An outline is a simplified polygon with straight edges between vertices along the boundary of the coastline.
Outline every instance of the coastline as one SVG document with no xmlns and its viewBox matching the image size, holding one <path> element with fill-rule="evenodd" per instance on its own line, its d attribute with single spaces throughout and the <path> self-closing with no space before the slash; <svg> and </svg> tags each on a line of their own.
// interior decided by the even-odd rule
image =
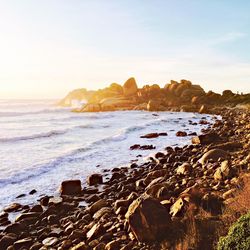
<svg viewBox="0 0 250 250">
<path fill-rule="evenodd" d="M 0 235 L 0 248 L 21 249 L 106 249 L 170 249 L 184 243 L 186 236 L 189 232 L 190 212 L 195 222 L 200 221 L 201 213 L 205 211 L 208 217 L 203 223 L 214 222 L 214 226 L 220 224 L 219 216 L 223 213 L 223 209 L 237 191 L 237 187 L 241 184 L 241 174 L 247 172 L 249 162 L 243 162 L 247 155 L 249 148 L 249 121 L 249 111 L 241 109 L 231 109 L 221 108 L 214 113 L 222 116 L 222 121 L 217 121 L 204 133 L 192 141 L 196 144 L 174 148 L 168 147 L 165 153 L 157 153 L 155 157 L 139 166 L 135 162 L 128 168 L 113 168 L 111 179 L 103 183 L 103 178 L 99 175 L 94 175 L 89 178 L 89 187 L 81 189 L 79 181 L 64 182 L 61 187 L 62 197 L 45 197 L 36 205 L 32 207 L 14 205 L 0 215 L 0 221 L 8 225 Z M 16 222 L 9 224 L 8 215 L 13 209 L 23 213 L 16 218 Z M 211 156 L 204 160 L 204 156 L 208 150 L 218 150 Z M 217 235 L 211 235 L 211 241 L 206 240 L 206 244 L 214 245 Z M 201 239 L 199 244 L 203 244 L 205 239 Z M 81 204 L 88 205 L 87 209 Z M 235 188 L 234 192 L 228 192 Z"/>
</svg>

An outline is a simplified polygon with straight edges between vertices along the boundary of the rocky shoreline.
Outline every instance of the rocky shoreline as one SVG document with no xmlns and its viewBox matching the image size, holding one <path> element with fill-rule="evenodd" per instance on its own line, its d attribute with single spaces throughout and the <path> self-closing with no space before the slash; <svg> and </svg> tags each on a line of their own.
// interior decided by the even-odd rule
<svg viewBox="0 0 250 250">
<path fill-rule="evenodd" d="M 221 220 L 225 207 L 229 204 L 242 186 L 242 175 L 249 172 L 250 156 L 250 111 L 242 109 L 219 108 L 212 112 L 222 116 L 222 120 L 218 120 L 200 135 L 193 138 L 192 145 L 172 148 L 167 146 L 165 153 L 160 152 L 142 165 L 132 164 L 128 167 L 117 168 L 111 169 L 110 180 L 104 181 L 103 176 L 99 174 L 94 174 L 88 178 L 88 186 L 82 188 L 80 180 L 66 180 L 61 185 L 61 197 L 56 197 L 43 196 L 37 204 L 31 207 L 15 203 L 6 208 L 0 215 L 0 225 L 5 227 L 0 234 L 0 249 L 14 250 L 19 249 L 70 249 L 99 250 L 162 249 L 213 249 L 219 237 L 218 230 L 222 225 Z M 20 212 L 12 223 L 9 219 L 13 212 Z"/>
</svg>

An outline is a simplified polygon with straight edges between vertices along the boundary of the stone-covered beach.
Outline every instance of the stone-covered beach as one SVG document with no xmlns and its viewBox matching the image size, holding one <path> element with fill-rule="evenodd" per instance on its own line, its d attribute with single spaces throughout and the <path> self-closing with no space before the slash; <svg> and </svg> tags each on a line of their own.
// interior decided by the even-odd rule
<svg viewBox="0 0 250 250">
<path fill-rule="evenodd" d="M 250 142 L 250 126 L 249 122 L 250 113 L 247 109 L 227 108 L 214 108 L 214 114 L 221 115 L 222 119 L 215 120 L 207 130 L 192 139 L 193 144 L 182 147 L 167 147 L 164 153 L 160 152 L 140 166 L 133 162 L 130 167 L 116 168 L 110 171 L 110 179 L 105 181 L 102 175 L 96 173 L 88 177 L 88 187 L 82 187 L 80 180 L 65 180 L 61 186 L 61 197 L 55 197 L 44 196 L 38 203 L 31 207 L 16 203 L 6 207 L 0 216 L 0 222 L 3 227 L 0 237 L 0 249 L 107 249 L 111 250 L 128 249 L 214 249 L 219 236 L 226 233 L 228 226 L 224 219 L 228 214 L 228 209 L 238 195 L 244 188 L 243 178 L 248 175 L 250 158 L 249 152 Z M 8 220 L 13 217 L 13 212 L 18 212 L 18 216 L 12 222 Z M 177 136 L 186 136 L 178 132 Z M 205 118 L 199 122 L 206 122 Z M 238 211 L 239 217 L 242 211 Z"/>
</svg>

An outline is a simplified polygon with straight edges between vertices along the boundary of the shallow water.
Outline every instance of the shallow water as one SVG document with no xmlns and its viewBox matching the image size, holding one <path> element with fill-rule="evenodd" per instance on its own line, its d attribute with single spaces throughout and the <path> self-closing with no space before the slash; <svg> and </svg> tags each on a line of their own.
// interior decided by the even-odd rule
<svg viewBox="0 0 250 250">
<path fill-rule="evenodd" d="M 86 177 L 92 173 L 119 166 L 128 164 L 133 160 L 141 160 L 149 155 L 162 150 L 167 146 L 181 146 L 190 143 L 191 137 L 176 137 L 175 133 L 179 130 L 198 133 L 205 125 L 190 126 L 188 120 L 198 122 L 204 115 L 189 113 L 157 112 L 157 117 L 155 112 L 133 111 L 93 113 L 73 113 L 68 109 L 54 107 L 55 101 L 34 100 L 30 101 L 10 101 L 0 100 L 0 107 L 0 206 L 0 210 L 9 203 L 16 201 L 25 204 L 31 204 L 43 194 L 54 194 L 64 179 L 81 179 L 84 184 Z M 146 151 L 136 150 L 132 151 L 128 148 L 134 144 L 153 144 L 157 149 Z M 143 139 L 139 136 L 153 132 L 167 132 L 169 136 L 164 136 L 153 139 Z M 27 195 L 20 199 L 14 198 L 22 193 Z M 37 189 L 37 193 L 33 195 L 28 194 L 33 189 Z M 143 158 L 138 158 L 139 153 Z M 206 119 L 211 119 L 208 115 Z"/>
</svg>

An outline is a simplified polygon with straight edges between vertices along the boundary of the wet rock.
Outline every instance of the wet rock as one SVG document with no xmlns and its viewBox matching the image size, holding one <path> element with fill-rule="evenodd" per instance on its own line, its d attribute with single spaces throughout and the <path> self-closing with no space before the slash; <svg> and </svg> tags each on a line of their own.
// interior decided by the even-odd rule
<svg viewBox="0 0 250 250">
<path fill-rule="evenodd" d="M 160 136 L 165 136 L 169 135 L 165 132 L 161 132 L 163 133 L 150 133 L 139 137 L 142 138 L 148 138 L 146 139 L 156 138 Z"/>
<path fill-rule="evenodd" d="M 187 136 L 187 132 L 183 131 L 178 131 L 176 134 L 177 137 L 183 137 Z"/>
<path fill-rule="evenodd" d="M 214 161 L 216 161 L 220 159 L 228 159 L 230 155 L 225 151 L 220 149 L 213 149 L 211 150 L 210 150 L 203 155 L 199 160 L 200 163 L 204 165 L 207 162 L 211 160 Z"/>
<path fill-rule="evenodd" d="M 26 194 L 21 194 L 17 196 L 16 199 L 22 198 L 26 196 Z"/>
<path fill-rule="evenodd" d="M 14 203 L 10 205 L 9 206 L 4 208 L 4 212 L 15 212 L 20 211 L 20 210 L 22 207 L 22 205 L 18 203 Z"/>
<path fill-rule="evenodd" d="M 155 146 L 151 145 L 144 145 L 140 146 L 140 149 L 143 150 L 152 150 L 156 148 Z"/>
<path fill-rule="evenodd" d="M 30 191 L 29 194 L 32 195 L 38 192 L 34 189 Z"/>
<path fill-rule="evenodd" d="M 136 144 L 132 146 L 131 145 L 130 150 L 150 150 L 155 149 L 155 146 L 151 145 L 143 145 L 141 146 L 140 144 Z"/>
<path fill-rule="evenodd" d="M 103 179 L 101 174 L 92 174 L 92 175 L 88 177 L 87 182 L 90 186 L 101 184 L 103 183 Z"/>
<path fill-rule="evenodd" d="M 48 206 L 48 204 L 50 197 L 49 196 L 45 196 L 40 199 L 40 204 L 43 206 Z"/>
<path fill-rule="evenodd" d="M 169 215 L 167 211 L 163 205 L 159 201 L 148 196 L 144 195 L 136 200 L 130 205 L 128 210 L 125 216 L 135 237 L 140 241 L 153 241 L 162 237 L 162 235 L 168 231 L 171 225 L 171 220 Z"/>
<path fill-rule="evenodd" d="M 81 189 L 82 191 L 81 185 L 81 181 L 79 180 L 66 180 L 68 181 L 64 181 L 61 183 L 61 187 L 60 191 L 61 195 L 74 195 L 81 194 Z"/>
<path fill-rule="evenodd" d="M 15 220 L 17 222 L 19 222 L 25 219 L 30 218 L 35 218 L 39 217 L 40 213 L 34 212 L 30 212 L 26 213 L 23 213 L 17 216 Z"/>
</svg>

